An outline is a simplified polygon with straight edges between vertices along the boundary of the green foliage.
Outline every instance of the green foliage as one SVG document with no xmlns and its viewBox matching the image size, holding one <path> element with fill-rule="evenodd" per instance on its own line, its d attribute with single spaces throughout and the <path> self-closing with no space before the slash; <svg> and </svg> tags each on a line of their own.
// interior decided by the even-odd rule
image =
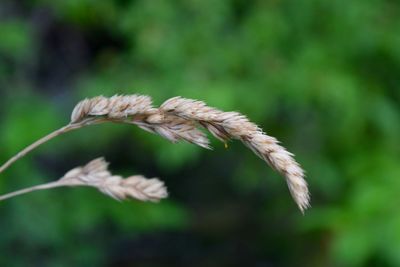
<svg viewBox="0 0 400 267">
<path fill-rule="evenodd" d="M 14 21 L 10 21 L 4 22 L 0 24 L 0 30 L 2 33 L 2 37 L 0 40 L 0 51 L 2 54 L 15 59 L 26 57 L 29 52 L 29 46 L 32 41 L 31 38 L 28 26 L 25 22 L 16 20 Z"/>
<path fill-rule="evenodd" d="M 239 144 L 231 142 L 227 151 L 216 141 L 212 152 L 186 144 L 175 145 L 133 127 L 110 125 L 93 127 L 60 138 L 44 146 L 0 176 L 1 192 L 57 178 L 71 168 L 103 154 L 121 172 L 161 176 L 171 190 L 171 200 L 160 204 L 116 203 L 89 189 L 61 189 L 57 191 L 35 193 L 0 204 L 0 228 L 5 229 L 0 238 L 0 266 L 165 266 L 164 262 L 172 258 L 175 266 L 231 266 L 235 264 L 258 266 L 400 266 L 400 214 L 397 207 L 400 184 L 400 91 L 399 84 L 400 62 L 400 5 L 395 1 L 322 1 L 295 1 L 191 0 L 185 1 L 147 0 L 58 1 L 36 0 L 24 5 L 6 1 L 0 3 L 8 15 L 0 23 L 0 70 L 1 148 L 0 158 L 2 163 L 25 145 L 67 122 L 74 103 L 85 96 L 138 93 L 151 95 L 156 104 L 176 95 L 204 100 L 211 105 L 226 110 L 238 110 L 260 124 L 270 134 L 279 138 L 306 169 L 312 194 L 312 208 L 303 218 L 296 210 L 280 177 Z M 191 256 L 189 265 L 173 248 L 158 247 L 151 242 L 183 235 L 188 239 L 176 245 L 176 250 Z M 147 242 L 153 244 L 147 253 L 155 255 L 149 262 L 138 253 L 127 260 L 115 251 L 121 248 L 134 251 Z M 142 239 L 139 245 L 131 244 Z"/>
</svg>

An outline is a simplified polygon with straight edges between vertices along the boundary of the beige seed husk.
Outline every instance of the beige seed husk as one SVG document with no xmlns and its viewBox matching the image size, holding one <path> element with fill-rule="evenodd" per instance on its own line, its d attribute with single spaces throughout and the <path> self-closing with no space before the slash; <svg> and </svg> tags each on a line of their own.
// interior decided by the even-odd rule
<svg viewBox="0 0 400 267">
<path fill-rule="evenodd" d="M 23 150 L 0 167 L 0 173 L 17 160 L 38 146 L 57 136 L 72 130 L 78 129 L 89 125 L 108 122 L 134 124 L 147 131 L 158 134 L 172 142 L 185 141 L 198 145 L 205 148 L 210 148 L 208 138 L 197 126 L 201 126 L 211 132 L 215 137 L 224 142 L 230 139 L 236 139 L 241 141 L 258 156 L 265 161 L 274 169 L 284 176 L 291 194 L 302 213 L 310 206 L 310 196 L 304 172 L 300 166 L 295 160 L 292 153 L 288 152 L 284 147 L 280 145 L 277 139 L 268 135 L 257 125 L 249 121 L 247 117 L 237 112 L 225 112 L 207 105 L 201 101 L 179 97 L 175 97 L 167 100 L 158 108 L 153 108 L 150 96 L 135 95 L 116 95 L 109 98 L 101 96 L 83 100 L 76 105 L 71 115 L 71 120 L 70 124 L 46 136 Z"/>
<path fill-rule="evenodd" d="M 66 186 L 72 187 L 79 186 L 88 186 L 96 188 L 103 193 L 117 200 L 136 199 L 142 201 L 146 201 L 157 202 L 168 196 L 168 194 L 163 182 L 156 178 L 148 179 L 140 175 L 131 176 L 125 179 L 120 176 L 112 175 L 108 170 L 108 163 L 102 158 L 98 158 L 81 167 L 73 168 L 57 181 L 20 190 L 6 195 L 0 196 L 0 201 L 14 197 L 23 194 L 29 193 L 34 191 Z"/>
</svg>

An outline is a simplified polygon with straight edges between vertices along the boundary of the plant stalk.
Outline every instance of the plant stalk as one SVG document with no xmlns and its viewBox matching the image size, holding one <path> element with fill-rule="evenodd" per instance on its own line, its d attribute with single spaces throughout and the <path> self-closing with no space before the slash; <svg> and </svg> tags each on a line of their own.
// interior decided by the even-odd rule
<svg viewBox="0 0 400 267">
<path fill-rule="evenodd" d="M 84 121 L 77 123 L 73 124 L 69 124 L 45 136 L 28 146 L 11 158 L 0 167 L 0 174 L 14 163 L 36 148 L 54 138 L 65 133 L 81 128 L 86 125 L 88 125 L 90 121 Z"/>
<path fill-rule="evenodd" d="M 17 196 L 35 191 L 39 190 L 43 190 L 58 187 L 65 186 L 66 184 L 59 181 L 54 181 L 56 182 L 52 182 L 45 184 L 39 185 L 23 189 L 10 193 L 0 196 L 0 201 L 1 201 Z"/>
</svg>

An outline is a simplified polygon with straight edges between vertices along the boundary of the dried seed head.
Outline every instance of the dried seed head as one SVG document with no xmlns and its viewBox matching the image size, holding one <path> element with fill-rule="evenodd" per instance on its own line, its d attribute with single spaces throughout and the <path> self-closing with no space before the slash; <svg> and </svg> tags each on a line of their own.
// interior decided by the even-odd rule
<svg viewBox="0 0 400 267">
<path fill-rule="evenodd" d="M 103 158 L 99 158 L 92 161 L 82 167 L 77 167 L 70 171 L 63 177 L 59 181 L 67 186 L 73 186 L 84 185 L 94 187 L 115 199 L 122 200 L 130 198 L 134 198 L 143 201 L 151 201 L 156 202 L 168 196 L 168 194 L 163 182 L 155 178 L 149 179 L 139 175 L 130 177 L 125 179 L 120 176 L 113 175 L 107 170 L 108 164 Z"/>
<path fill-rule="evenodd" d="M 237 139 L 241 141 L 257 155 L 264 160 L 273 168 L 283 175 L 286 179 L 290 192 L 302 213 L 309 205 L 310 198 L 307 184 L 304 178 L 304 172 L 293 158 L 293 154 L 289 153 L 284 147 L 280 146 L 278 141 L 274 138 L 267 135 L 255 124 L 249 121 L 247 117 L 237 112 L 224 112 L 214 108 L 207 106 L 204 102 L 195 100 L 178 97 L 174 97 L 166 101 L 161 105 L 160 110 L 167 114 L 173 115 L 200 123 L 204 127 L 220 140 L 225 141 L 229 139 Z"/>
<path fill-rule="evenodd" d="M 86 118 L 96 116 L 106 116 L 113 119 L 124 119 L 128 117 L 147 112 L 152 109 L 152 102 L 150 97 L 141 95 L 130 95 L 126 96 L 120 95 L 115 95 L 110 98 L 106 98 L 102 96 L 95 97 L 90 99 L 86 99 L 78 103 L 75 107 L 72 113 L 71 118 L 71 123 L 77 123 L 81 121 Z"/>
<path fill-rule="evenodd" d="M 102 116 L 107 114 L 110 112 L 109 105 L 109 99 L 103 96 L 99 96 L 92 99 L 91 100 L 90 110 L 88 113 L 88 115 L 97 116 Z"/>
<path fill-rule="evenodd" d="M 290 192 L 302 212 L 309 206 L 310 198 L 307 184 L 304 178 L 304 172 L 294 159 L 292 154 L 279 144 L 278 140 L 264 133 L 262 129 L 252 122 L 245 116 L 237 112 L 224 112 L 215 108 L 207 106 L 205 102 L 179 97 L 174 97 L 166 101 L 158 108 L 152 108 L 150 97 L 138 95 L 125 96 L 117 95 L 107 99 L 102 96 L 81 101 L 75 108 L 72 114 L 71 123 L 79 122 L 90 116 L 102 116 L 109 120 L 126 123 L 135 124 L 147 131 L 158 134 L 172 142 L 183 140 L 210 149 L 208 137 L 196 127 L 201 126 L 211 132 L 215 137 L 224 142 L 230 139 L 240 140 L 258 156 L 265 161 L 274 169 L 284 176 L 288 185 Z"/>
<path fill-rule="evenodd" d="M 83 100 L 77 104 L 73 110 L 71 117 L 71 123 L 76 123 L 80 121 L 85 117 L 86 117 L 90 109 L 91 105 L 91 103 L 89 99 L 85 99 Z"/>
</svg>

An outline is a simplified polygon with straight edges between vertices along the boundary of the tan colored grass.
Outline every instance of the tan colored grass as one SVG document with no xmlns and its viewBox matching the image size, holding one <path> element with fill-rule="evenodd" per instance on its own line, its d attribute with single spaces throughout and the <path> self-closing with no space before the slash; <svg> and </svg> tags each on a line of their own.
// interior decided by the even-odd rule
<svg viewBox="0 0 400 267">
<path fill-rule="evenodd" d="M 185 119 L 195 121 L 207 129 L 217 138 L 223 141 L 231 139 L 236 139 L 241 141 L 257 155 L 285 177 L 290 191 L 295 201 L 302 212 L 309 207 L 310 197 L 307 184 L 304 178 L 304 172 L 298 163 L 294 160 L 293 155 L 280 145 L 276 138 L 269 136 L 265 133 L 255 124 L 249 121 L 247 117 L 237 112 L 226 112 L 207 106 L 204 102 L 180 97 L 176 97 L 168 100 L 161 105 L 160 110 L 168 114 L 172 114 Z"/>
<path fill-rule="evenodd" d="M 71 187 L 80 186 L 88 186 L 96 188 L 103 193 L 117 200 L 133 199 L 156 202 L 168 196 L 168 194 L 163 182 L 155 178 L 147 179 L 141 175 L 131 176 L 125 179 L 120 176 L 112 175 L 108 170 L 108 163 L 102 158 L 98 158 L 81 167 L 73 168 L 57 181 L 28 188 L 4 195 L 0 197 L 0 201 L 14 197 L 23 194 L 29 193 L 34 191 L 67 186 Z"/>
<path fill-rule="evenodd" d="M 224 112 L 215 108 L 207 106 L 204 102 L 180 97 L 175 97 L 167 100 L 158 108 L 153 107 L 150 97 L 141 95 L 117 95 L 109 98 L 101 96 L 83 100 L 76 105 L 72 113 L 70 123 L 66 126 L 37 141 L 12 158 L 0 168 L 0 173 L 17 160 L 38 146 L 59 135 L 85 126 L 107 122 L 134 124 L 145 130 L 159 135 L 173 142 L 186 141 L 210 149 L 208 137 L 198 128 L 203 127 L 212 133 L 215 137 L 224 142 L 230 139 L 238 139 L 273 168 L 285 177 L 291 194 L 299 208 L 302 212 L 310 206 L 310 196 L 307 184 L 304 178 L 304 171 L 294 159 L 292 154 L 279 144 L 277 139 L 266 134 L 260 127 L 249 121 L 247 117 L 237 112 Z"/>
</svg>

